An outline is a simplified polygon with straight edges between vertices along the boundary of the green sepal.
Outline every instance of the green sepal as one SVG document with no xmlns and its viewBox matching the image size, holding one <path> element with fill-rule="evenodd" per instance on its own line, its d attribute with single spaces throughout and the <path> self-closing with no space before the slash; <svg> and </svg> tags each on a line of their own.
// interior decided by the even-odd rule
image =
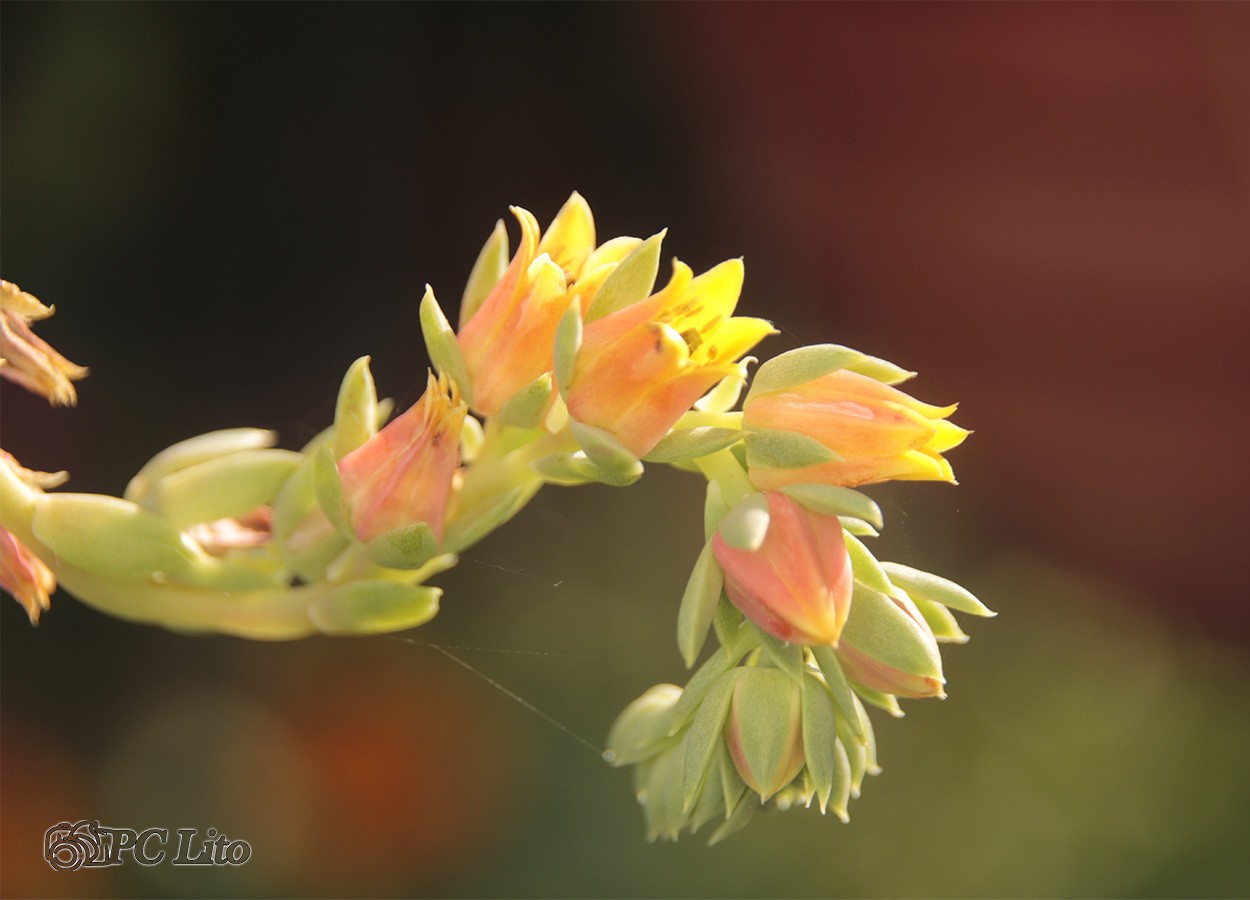
<svg viewBox="0 0 1250 900">
<path fill-rule="evenodd" d="M 880 663 L 906 675 L 943 680 L 940 654 L 933 636 L 923 624 L 919 623 L 889 596 L 857 582 L 854 588 L 851 610 L 840 639 Z"/>
<path fill-rule="evenodd" d="M 844 528 L 843 533 L 844 540 L 852 565 L 855 580 L 877 592 L 887 595 L 893 593 L 894 587 L 882 566 L 864 544 Z"/>
<path fill-rule="evenodd" d="M 583 340 L 583 322 L 579 303 L 573 302 L 562 316 L 558 324 L 554 341 L 553 364 L 556 385 L 561 397 L 567 397 L 567 393 L 575 373 L 577 357 Z"/>
<path fill-rule="evenodd" d="M 826 687 L 813 674 L 802 678 L 800 682 L 802 697 L 802 730 L 805 759 L 822 813 L 827 809 L 837 776 L 836 765 L 837 734 L 834 707 Z"/>
<path fill-rule="evenodd" d="M 495 227 L 482 248 L 472 268 L 462 295 L 459 317 L 459 322 L 461 329 L 471 319 L 507 269 L 509 252 L 507 231 L 502 220 L 497 220 Z"/>
<path fill-rule="evenodd" d="M 745 828 L 760 808 L 760 804 L 754 794 L 745 789 L 725 821 L 709 837 L 708 846 L 713 846 Z"/>
<path fill-rule="evenodd" d="M 530 468 L 547 483 L 565 486 L 575 486 L 599 481 L 599 470 L 589 459 L 584 452 L 579 451 L 574 453 L 556 453 L 537 459 L 530 464 Z"/>
<path fill-rule="evenodd" d="M 724 500 L 722 490 L 718 481 L 712 480 L 708 482 L 704 507 L 704 526 L 705 540 L 710 541 L 712 536 L 716 531 L 721 521 L 730 509 Z"/>
<path fill-rule="evenodd" d="M 552 373 L 544 373 L 532 382 L 512 395 L 500 408 L 493 419 L 506 426 L 529 429 L 540 427 L 550 407 L 554 385 Z"/>
<path fill-rule="evenodd" d="M 149 496 L 155 508 L 174 528 L 180 530 L 194 524 L 241 516 L 273 501 L 303 459 L 299 454 L 292 451 L 273 449 L 239 451 L 188 466 L 165 476 L 155 483 Z"/>
<path fill-rule="evenodd" d="M 803 649 L 800 645 L 784 642 L 762 630 L 753 623 L 747 623 L 755 641 L 761 648 L 769 661 L 792 677 L 801 678 L 805 668 Z"/>
<path fill-rule="evenodd" d="M 745 617 L 723 593 L 716 609 L 713 621 L 713 628 L 720 643 L 727 648 L 737 648 L 744 632 Z"/>
<path fill-rule="evenodd" d="M 661 243 L 666 233 L 666 229 L 643 241 L 621 261 L 604 282 L 591 303 L 585 316 L 588 323 L 628 307 L 646 298 L 651 294 L 658 273 Z"/>
<path fill-rule="evenodd" d="M 512 518 L 534 493 L 533 487 L 523 485 L 513 489 L 479 512 L 468 515 L 459 513 L 447 523 L 441 548 L 448 552 L 459 552 L 475 544 Z"/>
<path fill-rule="evenodd" d="M 845 532 L 858 537 L 878 537 L 879 533 L 877 529 L 867 522 L 861 519 L 847 516 L 839 516 L 839 520 Z"/>
<path fill-rule="evenodd" d="M 797 469 L 840 460 L 840 456 L 816 439 L 802 433 L 778 430 L 761 430 L 748 433 L 744 442 L 748 467 L 755 468 Z"/>
<path fill-rule="evenodd" d="M 313 490 L 319 507 L 339 533 L 348 538 L 354 537 L 345 505 L 341 479 L 330 446 L 322 446 L 314 453 L 311 473 Z"/>
<path fill-rule="evenodd" d="M 833 760 L 834 766 L 828 807 L 844 824 L 849 822 L 848 808 L 852 790 L 852 774 L 849 755 L 846 746 L 839 740 L 833 744 Z M 865 754 L 866 762 L 866 748 L 860 747 L 860 752 Z"/>
<path fill-rule="evenodd" d="M 689 815 L 688 827 L 692 833 L 717 817 L 724 818 L 726 812 L 721 775 L 723 760 L 727 753 L 723 740 L 718 740 L 714 745 L 713 753 L 701 788 L 692 810 Z"/>
<path fill-rule="evenodd" d="M 652 687 L 626 707 L 617 717 L 608 733 L 604 758 L 611 766 L 618 767 L 638 763 L 676 742 L 677 738 L 669 732 L 675 706 L 683 691 L 672 684 L 661 684 Z"/>
<path fill-rule="evenodd" d="M 916 601 L 925 600 L 931 601 L 961 612 L 984 617 L 992 617 L 998 614 L 989 609 L 968 590 L 957 584 L 939 576 L 897 563 L 888 562 L 881 564 L 891 580 L 900 586 Z"/>
<path fill-rule="evenodd" d="M 60 562 L 102 577 L 137 580 L 166 575 L 174 576 L 197 561 L 197 550 L 185 542 L 180 532 L 161 517 L 135 503 L 118 498 L 95 494 L 57 493 L 40 496 L 35 504 L 31 524 L 31 532 Z"/>
<path fill-rule="evenodd" d="M 720 758 L 720 785 L 722 793 L 722 803 L 725 813 L 725 818 L 729 819 L 741 800 L 746 795 L 754 799 L 754 795 L 750 793 L 746 784 L 737 769 L 727 748 Z"/>
<path fill-rule="evenodd" d="M 765 363 L 757 370 L 746 399 L 748 404 L 753 397 L 779 391 L 809 382 L 839 369 L 847 369 L 888 384 L 896 384 L 911 378 L 915 374 L 884 360 L 864 354 L 851 348 L 829 343 L 802 347 L 779 355 Z"/>
<path fill-rule="evenodd" d="M 383 567 L 402 570 L 417 569 L 424 565 L 439 552 L 439 541 L 430 525 L 424 522 L 418 522 L 388 531 L 371 540 L 364 545 L 368 559 Z"/>
<path fill-rule="evenodd" d="M 619 442 L 615 437 L 605 430 L 576 421 L 570 421 L 571 433 L 583 451 L 594 465 L 612 480 L 598 479 L 610 484 L 623 486 L 634 483 L 642 476 L 644 468 L 640 460 Z"/>
<path fill-rule="evenodd" d="M 342 382 L 336 404 L 333 438 L 335 460 L 340 459 L 363 444 L 376 433 L 378 425 L 378 402 L 375 385 L 370 369 L 370 357 L 364 356 L 356 360 L 349 368 Z"/>
<path fill-rule="evenodd" d="M 905 714 L 898 702 L 898 698 L 894 695 L 873 689 L 854 682 L 850 682 L 855 694 L 865 702 L 883 710 L 895 718 L 902 718 Z"/>
<path fill-rule="evenodd" d="M 868 769 L 870 731 L 867 730 L 867 714 L 856 697 L 852 719 L 839 714 L 836 720 L 836 728 L 839 744 L 845 754 L 849 769 L 849 797 L 859 798 L 864 776 Z M 854 732 L 853 728 L 859 731 L 858 737 Z"/>
<path fill-rule="evenodd" d="M 810 647 L 813 658 L 825 679 L 825 683 L 841 719 L 845 721 L 847 727 L 855 742 L 862 743 L 865 737 L 853 691 L 836 656 L 834 648 L 828 646 Z"/>
<path fill-rule="evenodd" d="M 677 620 L 677 645 L 687 669 L 691 668 L 704 644 L 721 596 L 723 585 L 723 574 L 715 558 L 710 541 L 704 546 L 695 564 L 682 597 Z"/>
<path fill-rule="evenodd" d="M 648 462 L 671 463 L 696 459 L 729 447 L 743 438 L 744 432 L 738 429 L 715 426 L 702 426 L 672 431 L 659 441 L 653 449 L 642 458 Z"/>
<path fill-rule="evenodd" d="M 763 494 L 757 492 L 748 495 L 724 516 L 719 525 L 718 533 L 723 540 L 732 547 L 753 552 L 759 550 L 765 540 L 770 522 L 770 517 L 767 501 Z"/>
<path fill-rule="evenodd" d="M 420 306 L 420 322 L 429 358 L 437 371 L 455 382 L 463 399 L 471 406 L 473 402 L 472 388 L 466 364 L 456 336 L 435 297 L 431 287 L 427 285 Z"/>
<path fill-rule="evenodd" d="M 727 649 L 722 647 L 705 661 L 688 681 L 674 707 L 670 726 L 670 734 L 675 734 L 689 723 L 697 711 L 710 687 L 723 675 L 736 665 L 738 658 L 733 657 Z"/>
<path fill-rule="evenodd" d="M 734 668 L 724 674 L 709 688 L 690 726 L 687 742 L 684 764 L 682 807 L 684 811 L 691 811 L 709 773 L 716 747 L 723 743 L 723 733 L 737 679 L 747 670 Z"/>
<path fill-rule="evenodd" d="M 174 444 L 158 453 L 144 465 L 128 484 L 122 498 L 148 507 L 151 502 L 149 494 L 154 485 L 169 475 L 193 465 L 238 452 L 272 447 L 277 442 L 277 434 L 270 430 L 250 428 L 235 428 L 206 433 Z"/>
<path fill-rule="evenodd" d="M 818 484 L 796 484 L 780 488 L 781 492 L 788 496 L 809 510 L 828 515 L 852 517 L 865 521 L 879 529 L 883 527 L 883 519 L 881 511 L 877 503 L 867 496 L 850 488 Z"/>
<path fill-rule="evenodd" d="M 960 627 L 957 620 L 947 607 L 932 601 L 924 600 L 915 600 L 914 604 L 925 620 L 938 643 L 949 643 L 960 644 L 967 643 L 970 638 Z"/>
<path fill-rule="evenodd" d="M 389 580 L 372 579 L 352 582 L 338 587 L 311 603 L 308 610 L 309 618 L 320 632 L 329 635 L 362 635 L 395 632 L 421 625 L 433 618 L 439 610 L 440 588 L 422 585 L 411 585 Z"/>
</svg>

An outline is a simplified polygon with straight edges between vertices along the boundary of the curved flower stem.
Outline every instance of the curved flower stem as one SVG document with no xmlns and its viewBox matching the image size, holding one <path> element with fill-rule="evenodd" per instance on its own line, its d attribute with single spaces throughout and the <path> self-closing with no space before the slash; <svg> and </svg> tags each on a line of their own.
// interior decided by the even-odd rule
<svg viewBox="0 0 1250 900">
<path fill-rule="evenodd" d="M 747 496 L 756 492 L 747 475 L 731 450 L 725 449 L 695 460 L 696 464 L 708 479 L 719 484 L 725 502 L 731 509 Z"/>
</svg>

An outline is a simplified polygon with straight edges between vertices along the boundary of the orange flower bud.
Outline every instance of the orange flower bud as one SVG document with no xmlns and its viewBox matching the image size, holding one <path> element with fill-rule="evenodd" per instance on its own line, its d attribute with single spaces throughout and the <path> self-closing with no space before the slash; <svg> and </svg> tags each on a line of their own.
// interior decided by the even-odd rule
<svg viewBox="0 0 1250 900">
<path fill-rule="evenodd" d="M 737 259 L 724 262 L 695 279 L 688 266 L 675 261 L 673 277 L 662 291 L 586 324 L 566 398 L 572 418 L 607 431 L 636 456 L 642 457 L 654 447 L 683 413 L 725 376 L 741 372 L 736 360 L 774 330 L 766 320 L 732 316 L 743 282 L 743 264 Z"/>
<path fill-rule="evenodd" d="M 780 491 L 766 495 L 770 519 L 764 541 L 756 552 L 730 546 L 718 533 L 713 539 L 713 551 L 724 572 L 724 586 L 730 600 L 746 617 L 768 633 L 784 641 L 807 645 L 836 645 L 850 609 L 854 575 L 838 517 L 811 512 Z"/>
<path fill-rule="evenodd" d="M 744 426 L 750 430 L 797 432 L 817 440 L 841 459 L 793 468 L 753 466 L 750 472 L 752 483 L 761 490 L 773 490 L 790 484 L 817 483 L 850 486 L 893 480 L 936 480 L 954 482 L 953 469 L 941 454 L 961 443 L 970 433 L 946 420 L 957 406 L 939 407 L 923 404 L 900 390 L 853 371 L 840 369 L 801 384 L 749 398 L 744 407 Z"/>
<path fill-rule="evenodd" d="M 349 509 L 352 528 L 363 543 L 394 529 L 421 522 L 429 524 L 436 537 L 441 538 L 444 518 L 453 480 L 460 462 L 459 440 L 467 409 L 445 378 L 436 379 L 431 374 L 425 394 L 411 408 L 337 463 L 344 496 Z"/>
</svg>

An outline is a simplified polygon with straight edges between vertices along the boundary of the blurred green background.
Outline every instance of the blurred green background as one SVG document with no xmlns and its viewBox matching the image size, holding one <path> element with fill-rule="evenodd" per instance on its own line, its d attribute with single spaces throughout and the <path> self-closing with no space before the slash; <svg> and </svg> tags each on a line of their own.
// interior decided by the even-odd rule
<svg viewBox="0 0 1250 900">
<path fill-rule="evenodd" d="M 0 891 L 6 896 L 1244 896 L 1249 893 L 1250 598 L 1246 588 L 1246 336 L 1250 329 L 1250 7 L 1243 5 L 162 5 L 5 3 L 0 9 L 0 217 L 3 275 L 60 308 L 40 333 L 91 373 L 75 410 L 55 410 L 4 383 L 0 438 L 28 467 L 71 470 L 73 489 L 117 494 L 151 453 L 189 435 L 237 424 L 275 428 L 295 448 L 329 422 L 341 373 L 368 352 L 382 391 L 410 403 L 425 381 L 416 303 L 427 280 L 450 306 L 491 224 L 517 202 L 546 222 L 573 188 L 589 197 L 604 236 L 670 229 L 667 248 L 700 268 L 743 254 L 748 272 L 741 310 L 778 323 L 765 355 L 820 340 L 847 343 L 921 371 L 913 391 L 928 402 L 962 401 L 958 421 L 978 433 L 951 457 L 963 484 L 874 488 L 887 516 L 879 553 L 964 582 L 1002 615 L 965 624 L 973 642 L 946 650 L 949 700 L 907 703 L 905 720 L 876 719 L 884 773 L 868 783 L 848 826 L 800 810 L 764 816 L 727 844 L 647 844 L 628 778 L 592 753 L 621 707 L 656 681 L 685 681 L 672 638 L 677 602 L 699 545 L 700 485 L 656 466 L 635 489 L 551 489 L 443 577 L 445 609 L 431 625 L 401 637 L 271 644 L 179 636 L 109 620 L 61 593 L 36 631 L 11 600 L 0 606 Z M 88 816 L 116 826 L 212 827 L 253 844 L 253 860 L 238 870 L 159 867 L 56 874 L 40 858 L 45 828 Z M 526 699 L 571 733 L 523 707 L 480 676 Z"/>
</svg>

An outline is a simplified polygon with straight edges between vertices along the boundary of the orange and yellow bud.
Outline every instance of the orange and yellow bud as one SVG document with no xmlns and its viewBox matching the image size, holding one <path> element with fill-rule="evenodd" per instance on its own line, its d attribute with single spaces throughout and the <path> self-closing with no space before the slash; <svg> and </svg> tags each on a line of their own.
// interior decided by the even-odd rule
<svg viewBox="0 0 1250 900">
<path fill-rule="evenodd" d="M 574 192 L 543 235 L 533 215 L 520 207 L 511 208 L 521 227 L 521 244 L 501 277 L 461 329 L 458 339 L 472 388 L 474 409 L 485 415 L 496 414 L 506 401 L 553 368 L 553 345 L 558 322 L 573 301 L 587 305 L 616 265 L 640 242 L 633 238 L 616 238 L 595 249 L 595 228 L 592 213 L 584 198 Z"/>
<path fill-rule="evenodd" d="M 45 398 L 55 405 L 75 405 L 77 397 L 72 381 L 86 377 L 88 370 L 69 361 L 36 335 L 30 327 L 30 322 L 46 318 L 54 314 L 54 308 L 47 306 L 12 283 L 0 280 L 0 375 Z"/>
<path fill-rule="evenodd" d="M 821 483 L 848 487 L 891 480 L 924 480 L 955 481 L 952 468 L 942 454 L 960 444 L 970 433 L 947 420 L 957 406 L 938 407 L 920 402 L 900 390 L 853 371 L 840 369 L 801 384 L 749 398 L 744 407 L 744 427 L 754 431 L 789 431 L 812 437 L 839 456 L 837 460 L 793 468 L 753 466 L 750 472 L 752 483 L 761 490 L 772 490 L 792 484 Z"/>
<path fill-rule="evenodd" d="M 850 609 L 854 582 L 852 567 L 839 518 L 810 511 L 779 491 L 766 495 L 770 522 L 762 545 L 755 551 L 733 547 L 718 534 L 713 539 L 713 552 L 724 573 L 724 588 L 730 600 L 749 620 L 781 641 L 806 645 L 837 645 Z"/>
<path fill-rule="evenodd" d="M 735 361 L 775 330 L 766 320 L 733 316 L 744 278 L 741 259 L 724 262 L 694 279 L 687 265 L 675 261 L 673 276 L 665 288 L 652 296 L 586 324 L 581 346 L 565 397 L 573 419 L 607 431 L 636 456 L 647 454 L 690 407 L 725 376 L 739 374 L 742 366 Z"/>
<path fill-rule="evenodd" d="M 366 542 L 395 529 L 424 521 L 440 539 L 452 484 L 460 463 L 459 440 L 467 409 L 447 380 L 430 376 L 425 394 L 411 408 L 337 463 L 352 528 L 359 540 Z"/>
</svg>

